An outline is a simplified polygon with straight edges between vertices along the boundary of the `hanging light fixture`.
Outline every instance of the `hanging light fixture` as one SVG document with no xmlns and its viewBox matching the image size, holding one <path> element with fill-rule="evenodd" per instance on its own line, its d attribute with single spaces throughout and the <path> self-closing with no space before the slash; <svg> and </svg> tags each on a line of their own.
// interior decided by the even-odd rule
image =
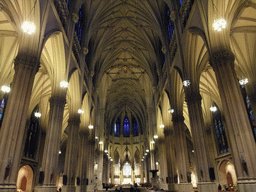
<svg viewBox="0 0 256 192">
<path fill-rule="evenodd" d="M 24 33 L 26 33 L 30 35 L 34 33 L 35 33 L 36 29 L 36 27 L 34 23 L 32 22 L 27 21 L 23 22 L 23 23 L 21 27 Z"/>
<path fill-rule="evenodd" d="M 100 138 L 97 136 L 95 136 L 96 141 L 98 139 Z"/>
<path fill-rule="evenodd" d="M 153 140 L 152 139 L 151 144 L 155 144 L 155 141 Z"/>
<path fill-rule="evenodd" d="M 217 111 L 217 107 L 215 106 L 211 106 L 210 109 L 211 112 L 216 112 Z"/>
<path fill-rule="evenodd" d="M 239 80 L 239 84 L 242 86 L 247 84 L 249 82 L 248 78 L 244 78 Z"/>
<path fill-rule="evenodd" d="M 168 108 L 168 112 L 172 114 L 174 113 L 174 109 L 170 108 L 169 110 Z"/>
<path fill-rule="evenodd" d="M 85 113 L 84 112 L 84 110 L 82 109 L 78 109 L 78 113 L 81 114 Z"/>
<path fill-rule="evenodd" d="M 153 135 L 154 139 L 158 139 L 158 135 L 154 135 L 154 137 Z"/>
<path fill-rule="evenodd" d="M 10 87 L 5 85 L 1 87 L 1 90 L 5 93 L 9 93 L 10 91 Z"/>
<path fill-rule="evenodd" d="M 93 129 L 94 127 L 94 126 L 90 124 L 88 127 L 89 129 Z"/>
<path fill-rule="evenodd" d="M 108 150 L 104 150 L 105 153 L 108 153 Z"/>
<path fill-rule="evenodd" d="M 162 124 L 158 127 L 162 128 L 166 127 Z"/>
<path fill-rule="evenodd" d="M 41 113 L 38 111 L 34 113 L 35 117 L 40 118 L 41 117 Z"/>
<path fill-rule="evenodd" d="M 191 84 L 190 80 L 184 80 L 183 83 L 184 86 L 187 87 Z"/>
<path fill-rule="evenodd" d="M 68 82 L 66 81 L 61 81 L 60 83 L 60 87 L 63 88 L 68 88 Z"/>
<path fill-rule="evenodd" d="M 147 154 L 149 151 L 149 149 L 146 149 Z"/>
<path fill-rule="evenodd" d="M 222 18 L 220 19 L 218 19 L 214 21 L 213 26 L 213 27 L 215 31 L 219 31 L 219 32 L 226 28 L 227 24 L 226 20 Z"/>
<path fill-rule="evenodd" d="M 104 143 L 101 141 L 98 143 L 101 145 Z"/>
</svg>

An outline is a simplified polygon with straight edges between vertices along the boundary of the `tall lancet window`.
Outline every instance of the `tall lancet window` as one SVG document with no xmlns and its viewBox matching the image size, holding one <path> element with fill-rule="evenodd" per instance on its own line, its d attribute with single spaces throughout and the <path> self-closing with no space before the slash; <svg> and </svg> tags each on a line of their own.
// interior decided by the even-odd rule
<svg viewBox="0 0 256 192">
<path fill-rule="evenodd" d="M 0 102 L 0 129 L 1 127 L 1 126 L 4 114 L 6 104 L 6 100 L 4 99 L 3 98 Z"/>
<path fill-rule="evenodd" d="M 138 125 L 136 120 L 137 119 L 133 117 L 132 122 L 133 120 L 133 125 L 134 131 L 133 129 L 134 133 L 134 136 L 138 136 Z"/>
<path fill-rule="evenodd" d="M 115 125 L 114 126 L 114 133 L 115 137 L 119 137 L 120 135 L 120 122 L 119 117 L 116 121 Z"/>
<path fill-rule="evenodd" d="M 247 112 L 250 122 L 252 130 L 253 135 L 256 142 L 256 130 L 255 117 L 253 113 L 252 106 L 251 108 L 251 103 L 246 91 L 246 90 L 244 86 L 241 86 L 242 93 L 243 97 L 246 107 Z"/>
<path fill-rule="evenodd" d="M 33 111 L 30 117 L 29 128 L 28 128 L 26 140 L 24 152 L 24 156 L 31 159 L 35 159 L 36 157 L 38 143 L 39 131 L 39 119 L 35 116 L 35 112 L 38 111 L 38 105 Z"/>
<path fill-rule="evenodd" d="M 82 6 L 79 11 L 79 19 L 75 26 L 75 31 L 80 44 L 81 44 L 82 36 L 83 28 L 82 24 L 83 25 L 82 21 L 83 19 L 83 11 Z"/>
<path fill-rule="evenodd" d="M 124 137 L 129 137 L 130 136 L 130 132 L 129 121 L 127 117 L 125 117 L 123 126 L 124 130 Z"/>
<path fill-rule="evenodd" d="M 221 114 L 219 109 L 215 103 L 214 104 L 215 107 L 216 105 L 217 109 L 212 115 L 213 116 L 213 120 L 215 131 L 216 138 L 217 148 L 219 154 L 223 154 L 229 152 L 229 148 L 226 135 L 225 127 L 222 121 Z"/>
</svg>

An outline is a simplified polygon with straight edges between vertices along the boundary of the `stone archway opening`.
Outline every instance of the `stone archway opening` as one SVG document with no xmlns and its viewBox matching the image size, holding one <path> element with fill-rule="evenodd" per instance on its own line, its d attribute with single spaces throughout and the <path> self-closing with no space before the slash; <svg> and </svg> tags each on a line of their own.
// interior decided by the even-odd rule
<svg viewBox="0 0 256 192">
<path fill-rule="evenodd" d="M 33 179 L 34 175 L 32 168 L 28 165 L 24 165 L 26 166 L 21 167 L 18 173 L 18 176 L 16 185 L 17 187 L 17 191 L 22 192 L 32 192 L 33 183 Z"/>
<path fill-rule="evenodd" d="M 237 179 L 235 168 L 232 162 L 228 161 L 229 160 L 225 160 L 223 161 L 222 161 L 219 167 L 219 170 L 220 184 L 223 190 L 234 191 L 236 191 Z"/>
</svg>

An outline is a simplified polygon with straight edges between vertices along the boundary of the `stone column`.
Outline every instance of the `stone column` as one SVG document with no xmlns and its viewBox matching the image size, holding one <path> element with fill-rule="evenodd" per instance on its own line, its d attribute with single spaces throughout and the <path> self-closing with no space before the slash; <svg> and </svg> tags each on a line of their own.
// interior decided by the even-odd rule
<svg viewBox="0 0 256 192">
<path fill-rule="evenodd" d="M 169 128 L 165 128 L 164 132 L 165 136 L 165 144 L 166 152 L 167 164 L 167 168 L 168 180 L 167 178 L 168 190 L 171 191 L 178 191 L 178 186 L 176 181 L 175 183 L 175 178 L 177 177 L 176 170 L 175 155 L 174 148 L 174 144 L 173 131 Z"/>
<path fill-rule="evenodd" d="M 201 192 L 206 192 L 204 191 L 212 192 L 216 192 L 217 190 L 217 184 L 214 183 L 210 181 L 209 169 L 209 165 L 207 155 L 208 151 L 206 149 L 206 144 L 204 132 L 205 132 L 204 120 L 203 117 L 201 105 L 201 94 L 197 93 L 191 91 L 190 88 L 186 88 L 186 100 L 188 108 L 190 121 L 193 140 L 195 150 L 196 161 L 196 165 L 198 180 L 198 191 Z"/>
<path fill-rule="evenodd" d="M 232 152 L 234 160 L 236 171 L 238 178 L 238 182 L 239 191 L 243 192 L 246 191 L 256 191 L 256 150 L 255 141 L 253 137 L 251 127 L 242 96 L 240 88 L 235 71 L 234 66 L 234 61 L 235 57 L 232 53 L 223 51 L 219 53 L 214 54 L 211 59 L 211 64 L 214 70 L 216 77 L 222 102 L 225 119 Z"/>
<path fill-rule="evenodd" d="M 79 156 L 77 174 L 77 179 L 78 177 L 80 181 L 80 185 L 77 186 L 77 192 L 85 192 L 87 187 L 86 182 L 86 177 L 88 170 L 88 156 L 89 158 L 88 151 L 89 153 L 88 146 L 88 141 L 89 131 L 82 131 L 84 132 L 80 132 L 80 139 Z"/>
<path fill-rule="evenodd" d="M 19 163 L 23 152 L 22 145 L 24 138 L 26 121 L 27 119 L 27 114 L 31 96 L 34 79 L 36 73 L 38 68 L 38 58 L 28 55 L 18 55 L 15 60 L 15 73 L 8 102 L 6 107 L 5 114 L 1 127 L 0 134 L 0 191 L 11 192 L 16 191 L 16 182 L 17 176 L 19 169 Z"/>
<path fill-rule="evenodd" d="M 88 162 L 88 169 L 87 173 L 88 185 L 87 191 L 89 192 L 93 192 L 94 190 L 95 185 L 94 180 L 95 179 L 94 176 L 94 165 L 95 161 L 94 163 L 95 157 L 95 142 L 94 138 L 90 138 L 92 139 L 89 141 L 89 145 Z"/>
<path fill-rule="evenodd" d="M 67 176 L 67 181 L 66 185 L 63 185 L 63 191 L 66 192 L 74 192 L 76 189 L 75 185 L 76 177 L 76 173 L 77 169 L 78 157 L 79 137 L 78 138 L 80 120 L 80 116 L 77 115 L 77 116 L 69 118 L 68 123 L 68 136 L 66 152 L 65 163 L 64 172 L 64 176 Z"/>
<path fill-rule="evenodd" d="M 141 184 L 144 183 L 144 175 L 143 171 L 145 171 L 143 169 L 144 163 L 145 162 L 141 161 L 140 168 L 140 182 Z"/>
<path fill-rule="evenodd" d="M 46 134 L 45 144 L 44 148 L 42 164 L 40 172 L 40 174 L 43 179 L 42 185 L 40 185 L 36 187 L 36 191 L 45 192 L 54 192 L 57 190 L 56 187 L 56 181 L 58 161 L 59 155 L 61 135 L 64 108 L 66 101 L 65 96 L 52 96 L 49 101 L 50 101 L 50 108 L 49 117 L 48 128 Z"/>
<path fill-rule="evenodd" d="M 188 158 L 187 153 L 187 148 L 186 137 L 184 127 L 184 117 L 179 115 L 173 115 L 172 119 L 173 123 L 175 138 L 176 158 L 177 165 L 178 171 L 179 183 L 179 187 L 180 191 L 184 192 L 187 191 L 192 191 L 193 189 L 192 184 L 190 183 L 188 183 L 187 176 L 188 169 L 187 164 L 188 166 L 187 161 Z"/>
</svg>

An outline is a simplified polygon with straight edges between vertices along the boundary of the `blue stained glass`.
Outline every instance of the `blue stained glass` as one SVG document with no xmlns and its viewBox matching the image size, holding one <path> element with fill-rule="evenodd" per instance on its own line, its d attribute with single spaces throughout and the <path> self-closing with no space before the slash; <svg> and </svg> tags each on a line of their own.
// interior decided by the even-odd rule
<svg viewBox="0 0 256 192">
<path fill-rule="evenodd" d="M 215 144 L 218 146 L 218 150 L 219 154 L 227 153 L 229 150 L 229 149 L 226 136 L 225 129 L 224 125 L 223 125 L 221 117 L 220 110 L 218 109 L 217 111 L 213 113 L 213 117 L 215 130 L 216 140 L 217 143 Z M 214 105 L 218 108 L 216 104 L 214 102 Z"/>
<path fill-rule="evenodd" d="M 173 35 L 175 29 L 173 21 L 170 19 L 170 11 L 168 7 L 167 13 L 168 21 L 169 19 L 167 28 L 168 30 L 168 35 L 170 42 L 173 36 Z"/>
<path fill-rule="evenodd" d="M 253 134 L 255 140 L 256 142 L 256 129 L 255 118 L 253 114 L 253 111 L 251 105 L 250 100 L 248 96 L 244 86 L 241 86 L 241 89 L 243 97 L 247 111 L 247 112 L 250 122 Z"/>
<path fill-rule="evenodd" d="M 130 135 L 129 125 L 129 121 L 127 117 L 125 117 L 124 122 L 124 126 L 123 124 L 124 130 L 124 137 L 129 137 Z"/>
<path fill-rule="evenodd" d="M 82 8 L 80 8 L 79 13 L 79 19 L 75 26 L 75 31 L 78 38 L 80 44 L 81 44 L 82 36 L 83 29 L 82 24 L 82 17 L 83 15 Z"/>
<path fill-rule="evenodd" d="M 180 6 L 182 4 L 182 0 L 180 0 Z"/>
<path fill-rule="evenodd" d="M 120 135 L 120 123 L 119 119 L 117 119 L 114 127 L 114 133 L 116 137 L 119 137 Z"/>
<path fill-rule="evenodd" d="M 134 136 L 138 136 L 138 126 L 137 122 L 135 118 L 133 118 L 134 134 Z"/>
</svg>

